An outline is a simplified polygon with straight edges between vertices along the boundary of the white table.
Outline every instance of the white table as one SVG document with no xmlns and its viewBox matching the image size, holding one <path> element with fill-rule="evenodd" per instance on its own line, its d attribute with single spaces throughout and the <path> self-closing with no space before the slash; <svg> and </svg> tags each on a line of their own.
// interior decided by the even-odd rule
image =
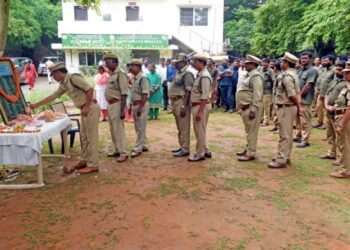
<svg viewBox="0 0 350 250">
<path fill-rule="evenodd" d="M 33 184 L 24 184 L 0 185 L 0 189 L 23 189 L 43 187 L 44 186 L 43 175 L 42 156 L 69 157 L 69 149 L 67 141 L 67 137 L 68 129 L 71 123 L 70 119 L 67 117 L 51 122 L 44 123 L 39 133 L 12 133 L 0 134 L 0 165 L 12 165 L 33 166 L 37 166 L 37 183 Z M 64 155 L 43 155 L 41 154 L 43 144 L 53 137 L 63 132 Z"/>
</svg>

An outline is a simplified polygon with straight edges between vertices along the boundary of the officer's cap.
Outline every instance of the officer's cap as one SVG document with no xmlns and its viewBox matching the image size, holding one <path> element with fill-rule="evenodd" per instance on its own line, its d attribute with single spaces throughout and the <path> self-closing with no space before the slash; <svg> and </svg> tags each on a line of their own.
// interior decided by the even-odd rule
<svg viewBox="0 0 350 250">
<path fill-rule="evenodd" d="M 53 73 L 58 70 L 63 68 L 67 68 L 66 67 L 64 62 L 62 62 L 54 64 L 49 67 L 48 68 L 48 69 L 50 72 L 51 77 Z"/>
<path fill-rule="evenodd" d="M 176 64 L 178 62 L 184 61 L 187 61 L 188 59 L 187 55 L 183 53 L 178 53 L 180 54 L 176 55 L 175 60 Z"/>
<path fill-rule="evenodd" d="M 345 73 L 350 73 L 350 69 L 346 68 L 347 69 L 343 69 L 342 72 Z"/>
<path fill-rule="evenodd" d="M 191 58 L 194 60 L 207 61 L 208 59 L 208 57 L 204 54 L 196 53 L 198 54 L 196 54 Z"/>
<path fill-rule="evenodd" d="M 103 58 L 104 60 L 109 59 L 114 59 L 118 60 L 118 56 L 116 54 L 112 53 L 108 53 L 104 54 Z"/>
<path fill-rule="evenodd" d="M 291 63 L 293 64 L 297 64 L 299 61 L 299 59 L 295 56 L 292 54 L 288 52 L 285 52 L 284 57 L 282 59 L 286 60 Z"/>
<path fill-rule="evenodd" d="M 135 65 L 143 66 L 142 65 L 143 63 L 141 59 L 132 59 L 129 63 L 130 66 Z"/>
<path fill-rule="evenodd" d="M 246 57 L 245 63 L 251 63 L 260 64 L 261 62 L 261 61 L 258 57 L 251 55 L 248 54 Z"/>
</svg>

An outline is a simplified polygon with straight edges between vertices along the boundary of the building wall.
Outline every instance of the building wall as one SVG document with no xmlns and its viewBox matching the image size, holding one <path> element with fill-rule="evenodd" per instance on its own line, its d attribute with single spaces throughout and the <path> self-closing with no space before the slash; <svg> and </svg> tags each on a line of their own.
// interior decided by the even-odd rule
<svg viewBox="0 0 350 250">
<path fill-rule="evenodd" d="M 169 39 L 175 37 L 182 42 L 186 44 L 194 50 L 199 52 L 204 51 L 209 51 L 215 53 L 222 52 L 223 48 L 223 16 L 224 0 L 137 0 L 135 1 L 140 8 L 140 21 L 126 21 L 126 7 L 129 1 L 123 0 L 101 0 L 101 15 L 97 14 L 94 10 L 88 9 L 88 21 L 74 21 L 74 2 L 62 1 L 63 20 L 58 22 L 58 35 L 67 34 L 163 34 L 168 35 Z M 180 26 L 180 7 L 188 7 L 192 8 L 199 7 L 203 7 L 208 8 L 208 26 Z M 102 21 L 102 14 L 109 13 L 112 17 L 112 21 Z"/>
</svg>

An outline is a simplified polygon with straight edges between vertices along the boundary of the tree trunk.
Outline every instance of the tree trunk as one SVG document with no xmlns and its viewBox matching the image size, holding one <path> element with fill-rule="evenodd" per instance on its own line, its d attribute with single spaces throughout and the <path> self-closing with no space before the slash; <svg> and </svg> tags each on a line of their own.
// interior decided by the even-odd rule
<svg viewBox="0 0 350 250">
<path fill-rule="evenodd" d="M 10 0 L 0 0 L 0 56 L 2 56 L 6 47 L 7 38 L 8 32 L 9 14 L 10 6 Z"/>
</svg>

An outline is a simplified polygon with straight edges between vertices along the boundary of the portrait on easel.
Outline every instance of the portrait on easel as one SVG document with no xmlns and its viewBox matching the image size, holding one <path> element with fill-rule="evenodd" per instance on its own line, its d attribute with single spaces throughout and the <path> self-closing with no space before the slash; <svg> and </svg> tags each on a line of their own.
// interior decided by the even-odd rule
<svg viewBox="0 0 350 250">
<path fill-rule="evenodd" d="M 19 76 L 15 67 L 11 60 L 8 58 L 0 57 L 0 114 L 2 119 L 5 124 L 7 124 L 12 120 L 16 119 L 17 115 L 26 113 L 26 104 L 25 99 L 20 86 Z"/>
</svg>

